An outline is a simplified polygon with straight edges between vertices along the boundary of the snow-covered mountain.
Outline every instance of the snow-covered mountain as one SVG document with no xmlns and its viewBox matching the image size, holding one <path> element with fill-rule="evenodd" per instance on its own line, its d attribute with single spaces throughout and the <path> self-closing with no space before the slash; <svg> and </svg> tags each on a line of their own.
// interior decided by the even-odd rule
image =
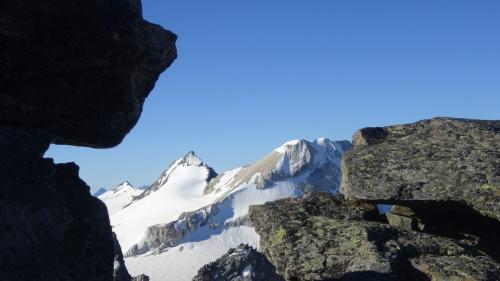
<svg viewBox="0 0 500 281">
<path fill-rule="evenodd" d="M 116 212 L 121 210 L 130 203 L 135 196 L 137 196 L 143 192 L 143 190 L 136 188 L 128 182 L 126 181 L 114 188 L 99 195 L 98 198 L 102 200 L 106 205 L 108 209 L 108 212 L 110 216 Z"/>
<path fill-rule="evenodd" d="M 146 274 L 150 276 L 152 281 L 175 280 L 191 280 L 201 266 L 215 260 L 228 250 L 243 243 L 258 247 L 260 239 L 247 219 L 249 206 L 292 196 L 300 196 L 308 191 L 328 191 L 336 194 L 340 183 L 340 162 L 342 154 L 352 146 L 346 141 L 331 141 L 325 138 L 312 141 L 296 140 L 285 143 L 260 160 L 248 166 L 238 168 L 218 174 L 192 152 L 173 162 L 151 186 L 144 190 L 128 187 L 120 194 L 119 188 L 105 193 L 98 197 L 108 206 L 111 223 L 125 254 L 127 267 L 132 275 Z"/>
</svg>

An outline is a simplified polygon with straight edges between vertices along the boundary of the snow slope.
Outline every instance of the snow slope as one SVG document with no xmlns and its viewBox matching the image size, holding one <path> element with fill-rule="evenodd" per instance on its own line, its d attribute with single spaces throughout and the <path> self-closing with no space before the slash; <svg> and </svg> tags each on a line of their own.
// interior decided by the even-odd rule
<svg viewBox="0 0 500 281">
<path fill-rule="evenodd" d="M 313 141 L 297 140 L 285 143 L 260 160 L 250 165 L 222 173 L 218 175 L 192 152 L 172 163 L 156 182 L 118 211 L 110 213 L 111 223 L 126 256 L 126 264 L 132 275 L 145 274 L 150 276 L 152 281 L 175 280 L 191 280 L 201 266 L 215 260 L 230 248 L 242 243 L 258 246 L 259 238 L 247 220 L 249 206 L 292 196 L 299 196 L 308 191 L 324 191 L 337 192 L 340 182 L 340 162 L 342 154 L 350 148 L 350 143 L 345 141 L 337 142 L 322 138 Z M 108 197 L 104 198 L 100 197 L 107 205 L 117 200 Z"/>
<path fill-rule="evenodd" d="M 209 179 L 210 173 L 210 168 L 203 163 L 192 151 L 182 158 L 174 162 L 162 175 L 152 187 L 154 188 L 146 189 L 139 199 L 135 199 L 126 207 L 116 212 L 111 213 L 110 218 L 113 229 L 124 251 L 128 249 L 134 244 L 140 242 L 148 226 L 154 225 L 172 221 L 178 218 L 181 213 L 198 209 L 211 203 L 218 197 L 218 193 L 204 195 L 203 191 Z"/>
<path fill-rule="evenodd" d="M 131 202 L 132 202 L 134 196 L 141 194 L 143 190 L 133 187 L 129 182 L 125 181 L 113 189 L 105 192 L 97 197 L 102 200 L 107 205 L 109 216 L 120 210 Z"/>
</svg>

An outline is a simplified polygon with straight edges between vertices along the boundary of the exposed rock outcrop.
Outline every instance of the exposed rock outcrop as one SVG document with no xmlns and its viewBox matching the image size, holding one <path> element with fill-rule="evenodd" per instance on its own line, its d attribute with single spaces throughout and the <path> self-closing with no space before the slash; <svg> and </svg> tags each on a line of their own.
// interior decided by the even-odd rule
<svg viewBox="0 0 500 281">
<path fill-rule="evenodd" d="M 140 0 L 53 0 L 35 1 L 3 1 L 0 5 L 0 185 L 2 189 L 0 196 L 0 253 L 1 280 L 34 280 L 113 281 L 114 242 L 106 208 L 102 202 L 90 195 L 89 188 L 78 176 L 78 167 L 75 163 L 57 164 L 42 157 L 50 143 L 56 143 L 105 148 L 117 145 L 135 124 L 140 115 L 144 100 L 153 87 L 160 73 L 170 65 L 176 56 L 175 35 L 142 19 Z"/>
<path fill-rule="evenodd" d="M 476 248 L 477 239 L 453 239 L 391 226 L 378 220 L 378 216 L 373 213 L 375 207 L 362 203 L 334 198 L 327 194 L 315 194 L 308 198 L 300 199 L 286 199 L 251 207 L 250 217 L 261 237 L 261 246 L 263 251 L 277 270 L 287 280 L 429 280 L 437 276 L 442 277 L 433 280 L 497 280 L 500 276 L 500 266 L 489 256 Z"/>
<path fill-rule="evenodd" d="M 182 213 L 177 220 L 166 224 L 155 225 L 148 227 L 143 238 L 140 243 L 133 245 L 124 255 L 128 257 L 144 254 L 150 252 L 153 254 L 158 254 L 180 244 L 184 237 L 191 231 L 193 231 L 200 227 L 205 226 L 218 211 L 219 204 L 214 204 L 194 211 Z"/>
<path fill-rule="evenodd" d="M 54 137 L 53 142 L 57 143 L 98 147 L 111 147 L 117 145 L 136 123 L 141 113 L 143 102 L 153 87 L 160 73 L 172 63 L 176 56 L 175 35 L 157 25 L 151 24 L 142 19 L 140 0 L 47 0 L 41 1 L 17 0 L 0 3 L 0 109 L 0 124 L 28 128 L 45 129 Z"/>
<path fill-rule="evenodd" d="M 463 209 L 467 206 L 473 211 L 500 221 L 500 121 L 491 121 L 443 118 L 435 118 L 410 124 L 376 128 L 364 128 L 355 133 L 353 137 L 353 149 L 344 156 L 342 164 L 342 179 L 341 192 L 348 196 L 376 202 L 415 206 L 421 206 L 425 203 L 429 206 L 433 202 L 445 201 L 456 205 Z"/>
<path fill-rule="evenodd" d="M 463 233 L 480 237 L 480 247 L 496 258 L 500 260 L 500 244 L 497 239 L 500 235 L 500 121 L 472 120 L 448 118 L 435 118 L 414 123 L 380 128 L 364 128 L 355 133 L 353 137 L 353 149 L 346 154 L 342 161 L 342 179 L 341 192 L 348 196 L 372 202 L 392 204 L 410 207 L 416 224 L 425 225 L 425 231 L 445 236 L 458 237 Z M 390 213 L 388 217 L 391 223 L 402 223 L 410 217 Z"/>
<path fill-rule="evenodd" d="M 237 248 L 229 250 L 225 255 L 213 262 L 201 268 L 198 273 L 193 279 L 193 281 L 284 281 L 284 279 L 275 272 L 275 268 L 267 259 L 264 255 L 247 245 L 241 244 Z"/>
</svg>

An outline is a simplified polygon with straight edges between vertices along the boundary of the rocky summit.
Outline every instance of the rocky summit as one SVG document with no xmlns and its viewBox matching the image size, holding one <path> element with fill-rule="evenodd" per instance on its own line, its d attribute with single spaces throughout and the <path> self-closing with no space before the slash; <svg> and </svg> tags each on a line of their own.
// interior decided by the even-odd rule
<svg viewBox="0 0 500 281">
<path fill-rule="evenodd" d="M 118 145 L 138 120 L 146 97 L 152 89 L 160 73 L 172 63 L 176 56 L 175 35 L 159 26 L 146 22 L 142 17 L 140 0 L 46 0 L 38 1 L 19 0 L 0 2 L 0 188 L 0 220 L 2 226 L 0 230 L 0 280 L 53 280 L 90 281 L 131 280 L 125 268 L 118 266 L 114 269 L 115 246 L 106 206 L 89 192 L 90 188 L 78 177 L 79 168 L 75 163 L 57 164 L 43 156 L 51 143 L 107 148 Z"/>
</svg>

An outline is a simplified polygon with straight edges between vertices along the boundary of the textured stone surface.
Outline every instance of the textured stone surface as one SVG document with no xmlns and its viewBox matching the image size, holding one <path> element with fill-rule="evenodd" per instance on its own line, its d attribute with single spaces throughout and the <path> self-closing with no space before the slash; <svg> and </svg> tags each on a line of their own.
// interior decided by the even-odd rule
<svg viewBox="0 0 500 281">
<path fill-rule="evenodd" d="M 0 3 L 0 125 L 45 129 L 53 135 L 56 143 L 79 145 L 95 147 L 111 147 L 117 145 L 135 124 L 140 116 L 144 100 L 153 87 L 160 73 L 168 67 L 176 57 L 175 34 L 142 20 L 140 0 L 45 0 L 39 1 L 17 0 Z"/>
<path fill-rule="evenodd" d="M 261 238 L 261 246 L 264 253 L 276 267 L 278 273 L 283 275 L 288 280 L 429 280 L 430 276 L 443 276 L 442 280 L 451 280 L 457 276 L 465 280 L 498 280 L 500 276 L 500 267 L 493 259 L 477 248 L 477 239 L 453 239 L 425 233 L 402 229 L 380 222 L 373 212 L 374 207 L 367 204 L 333 198 L 324 193 L 303 199 L 285 199 L 250 208 L 250 218 Z M 442 268 L 430 265 L 433 260 L 442 264 Z"/>
<path fill-rule="evenodd" d="M 274 266 L 268 261 L 266 257 L 248 245 L 241 244 L 236 249 L 231 249 L 224 255 L 215 261 L 202 267 L 192 281 L 285 281 L 282 277 L 276 274 Z"/>
<path fill-rule="evenodd" d="M 396 226 L 410 230 L 424 230 L 425 225 L 421 221 L 410 208 L 402 206 L 396 205 L 391 208 L 391 210 L 386 215 L 389 224 L 395 226 Z"/>
<path fill-rule="evenodd" d="M 54 164 L 52 160 L 41 157 L 49 145 L 50 139 L 45 134 L 35 131 L 0 128 L 0 185 L 1 189 L 0 200 L 0 270 L 3 280 L 112 280 L 113 264 L 113 241 L 106 208 L 102 202 L 90 195 L 88 186 L 78 178 L 78 166 L 72 163 L 66 164 Z"/>
<path fill-rule="evenodd" d="M 500 121 L 490 121 L 444 118 L 436 118 L 411 124 L 391 126 L 380 128 L 364 128 L 353 135 L 353 149 L 344 156 L 342 164 L 342 177 L 341 192 L 349 197 L 385 203 L 415 206 L 422 206 L 421 203 L 444 202 L 453 203 L 467 207 L 485 216 L 500 220 Z"/>
</svg>

